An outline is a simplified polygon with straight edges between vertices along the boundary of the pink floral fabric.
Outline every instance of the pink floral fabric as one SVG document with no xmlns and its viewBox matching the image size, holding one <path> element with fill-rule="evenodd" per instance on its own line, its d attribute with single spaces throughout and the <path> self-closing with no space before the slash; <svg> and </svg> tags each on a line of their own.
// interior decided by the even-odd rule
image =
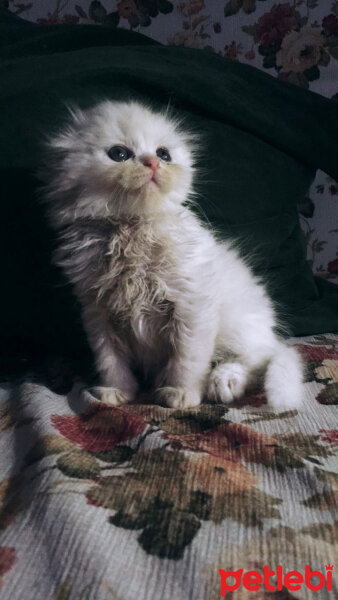
<svg viewBox="0 0 338 600">
<path fill-rule="evenodd" d="M 273 572 L 279 564 L 286 571 L 298 571 L 304 575 L 305 566 L 326 574 L 325 565 L 334 565 L 331 591 L 323 589 L 316 595 L 304 586 L 297 594 L 284 587 L 272 595 L 263 589 L 252 597 L 308 600 L 337 598 L 336 559 L 338 491 L 338 335 L 322 335 L 293 341 L 304 357 L 306 372 L 304 407 L 276 413 L 267 409 L 265 396 L 260 389 L 229 405 L 203 403 L 199 408 L 176 410 L 146 403 L 115 407 L 100 403 L 91 395 L 87 382 L 81 381 L 66 360 L 57 359 L 20 379 L 6 379 L 0 384 L 0 595 L 5 600 L 155 600 L 221 600 L 221 582 L 219 571 L 254 570 L 261 574 L 267 564 Z M 251 598 L 242 587 L 225 596 L 235 600 Z"/>
<path fill-rule="evenodd" d="M 338 101 L 338 0 L 291 0 L 287 2 L 275 0 L 187 0 L 89 0 L 79 3 L 74 0 L 46 0 L 42 2 L 36 0 L 20 3 L 8 0 L 9 9 L 24 18 L 42 24 L 99 24 L 110 27 L 120 27 L 135 30 L 166 44 L 190 47 L 215 52 L 224 57 L 249 64 L 285 81 L 311 90 Z M 300 199 L 299 206 L 301 224 L 305 234 L 308 251 L 308 259 L 315 273 L 332 280 L 338 281 L 338 184 L 319 171 L 306 199 Z"/>
</svg>

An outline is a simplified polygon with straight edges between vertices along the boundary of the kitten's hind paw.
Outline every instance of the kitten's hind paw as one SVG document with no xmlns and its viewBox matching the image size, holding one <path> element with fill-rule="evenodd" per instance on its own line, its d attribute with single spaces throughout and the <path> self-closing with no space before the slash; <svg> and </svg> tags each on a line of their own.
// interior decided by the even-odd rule
<svg viewBox="0 0 338 600">
<path fill-rule="evenodd" d="M 88 390 L 95 399 L 99 400 L 107 404 L 114 406 L 120 406 L 131 402 L 135 399 L 131 394 L 122 391 L 117 388 L 98 386 L 91 388 Z"/>
<path fill-rule="evenodd" d="M 229 403 L 236 399 L 240 398 L 244 393 L 248 378 L 248 373 L 246 368 L 242 364 L 234 362 L 224 363 L 214 368 L 209 377 L 207 388 L 207 395 L 209 399 L 216 401 L 220 401 L 224 403 Z"/>
<path fill-rule="evenodd" d="M 163 387 L 156 390 L 155 397 L 158 404 L 166 406 L 172 408 L 188 408 L 198 406 L 201 402 L 201 397 L 199 391 L 180 388 L 171 387 Z"/>
</svg>

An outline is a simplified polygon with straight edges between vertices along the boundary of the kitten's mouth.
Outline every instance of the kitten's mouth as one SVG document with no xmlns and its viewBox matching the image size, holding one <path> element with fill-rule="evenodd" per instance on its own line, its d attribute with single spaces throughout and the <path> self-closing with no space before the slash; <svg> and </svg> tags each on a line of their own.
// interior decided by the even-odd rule
<svg viewBox="0 0 338 600">
<path fill-rule="evenodd" d="M 153 187 L 160 189 L 162 188 L 162 183 L 159 179 L 157 173 L 151 172 L 153 173 L 150 173 L 144 174 L 144 177 L 140 178 L 139 183 L 138 181 L 137 187 L 135 184 L 135 189 L 144 190 L 148 188 L 155 188 Z"/>
<path fill-rule="evenodd" d="M 149 185 L 153 183 L 154 184 L 158 187 L 159 187 L 159 182 L 156 176 L 156 174 L 152 174 L 147 180 L 144 185 Z"/>
</svg>

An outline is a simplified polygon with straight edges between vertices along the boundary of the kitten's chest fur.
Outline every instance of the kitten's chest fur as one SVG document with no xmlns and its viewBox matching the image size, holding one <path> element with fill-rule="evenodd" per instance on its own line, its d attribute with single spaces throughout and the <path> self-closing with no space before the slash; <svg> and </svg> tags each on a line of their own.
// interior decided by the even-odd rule
<svg viewBox="0 0 338 600">
<path fill-rule="evenodd" d="M 160 239 L 149 224 L 140 224 L 136 221 L 115 224 L 106 240 L 104 255 L 99 275 L 90 286 L 96 304 L 100 306 L 111 326 L 114 333 L 119 337 L 120 343 L 129 346 L 133 356 L 158 349 L 161 342 L 163 352 L 168 355 L 174 335 L 175 321 L 175 307 L 170 295 L 168 283 L 177 263 L 167 240 Z"/>
<path fill-rule="evenodd" d="M 150 227 L 127 223 L 117 227 L 107 246 L 107 264 L 105 272 L 100 281 L 99 297 L 102 296 L 103 303 L 111 312 L 123 317 L 154 309 L 160 311 L 163 304 L 167 300 L 166 295 L 167 284 L 165 280 L 172 261 L 168 255 L 168 250 L 153 233 Z"/>
</svg>

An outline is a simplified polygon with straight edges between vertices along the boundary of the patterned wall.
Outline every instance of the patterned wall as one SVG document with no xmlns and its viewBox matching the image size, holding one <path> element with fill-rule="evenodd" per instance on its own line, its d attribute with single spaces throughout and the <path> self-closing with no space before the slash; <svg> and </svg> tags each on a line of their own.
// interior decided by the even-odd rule
<svg viewBox="0 0 338 600">
<path fill-rule="evenodd" d="M 187 46 L 216 52 L 222 56 L 252 65 L 278 78 L 311 90 L 338 101 L 338 1 L 328 0 L 295 0 L 279 3 L 273 0 L 189 0 L 184 2 L 172 0 L 86 0 L 82 2 L 74 0 L 50 0 L 25 2 L 0 0 L 0 5 L 5 6 L 23 18 L 43 24 L 101 24 L 105 26 L 132 29 L 149 36 L 165 44 Z M 328 278 L 338 280 L 338 184 L 320 170 L 313 185 L 299 206 L 302 226 L 306 235 L 308 247 L 308 258 L 316 273 Z"/>
</svg>

